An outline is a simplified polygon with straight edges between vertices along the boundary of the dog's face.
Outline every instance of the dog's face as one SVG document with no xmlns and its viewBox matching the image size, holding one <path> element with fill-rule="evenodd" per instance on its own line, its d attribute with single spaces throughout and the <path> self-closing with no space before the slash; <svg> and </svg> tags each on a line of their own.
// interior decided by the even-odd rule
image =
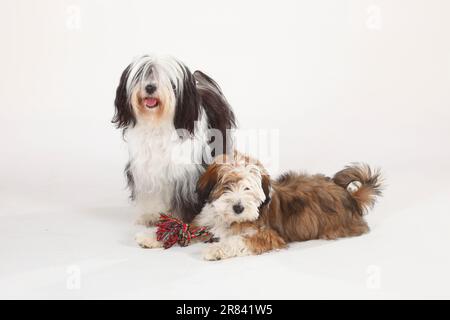
<svg viewBox="0 0 450 320">
<path fill-rule="evenodd" d="M 129 65 L 123 72 L 117 89 L 115 102 L 116 112 L 113 122 L 120 128 L 126 128 L 140 124 L 150 127 L 173 126 L 178 129 L 186 129 L 192 133 L 194 129 L 194 124 L 199 116 L 200 100 L 197 90 L 195 77 L 186 66 L 177 60 L 170 57 L 142 56 Z"/>
<path fill-rule="evenodd" d="M 199 217 L 201 224 L 208 226 L 213 226 L 219 224 L 231 225 L 233 223 L 238 222 L 253 221 L 258 219 L 260 207 L 270 199 L 270 178 L 258 165 L 252 164 L 222 164 L 214 163 L 208 167 L 206 171 L 199 180 L 197 190 L 200 200 L 205 203 L 204 207 Z"/>
<path fill-rule="evenodd" d="M 149 63 L 148 65 L 140 67 L 141 74 L 135 82 L 130 84 L 131 101 L 131 105 L 133 113 L 136 117 L 138 122 L 145 122 L 157 126 L 162 123 L 165 123 L 173 119 L 175 112 L 175 104 L 176 100 L 175 95 L 175 86 L 169 78 L 166 71 L 157 64 L 153 63 Z"/>
</svg>

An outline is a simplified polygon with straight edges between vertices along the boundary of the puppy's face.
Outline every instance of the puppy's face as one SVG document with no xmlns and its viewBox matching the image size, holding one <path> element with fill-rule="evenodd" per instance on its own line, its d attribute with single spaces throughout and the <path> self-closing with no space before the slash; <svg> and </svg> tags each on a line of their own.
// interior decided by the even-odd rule
<svg viewBox="0 0 450 320">
<path fill-rule="evenodd" d="M 199 217 L 199 223 L 211 227 L 220 224 L 229 225 L 236 222 L 255 221 L 259 216 L 259 207 L 268 200 L 270 191 L 270 180 L 268 176 L 264 174 L 259 166 L 252 164 L 245 165 L 219 164 L 216 163 L 211 165 L 199 180 L 197 189 L 200 200 L 205 203 L 204 207 Z"/>
</svg>

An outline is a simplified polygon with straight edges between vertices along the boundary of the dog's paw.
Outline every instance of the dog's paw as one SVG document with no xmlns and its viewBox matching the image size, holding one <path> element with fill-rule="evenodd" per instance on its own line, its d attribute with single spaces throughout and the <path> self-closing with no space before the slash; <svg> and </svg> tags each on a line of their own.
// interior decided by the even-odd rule
<svg viewBox="0 0 450 320">
<path fill-rule="evenodd" d="M 225 259 L 229 257 L 226 253 L 226 251 L 219 245 L 213 245 L 209 247 L 204 251 L 203 256 L 204 260 L 211 261 L 216 261 Z"/>
<path fill-rule="evenodd" d="M 157 241 L 156 236 L 157 235 L 145 232 L 141 232 L 137 234 L 136 233 L 135 240 L 136 242 L 140 247 L 148 249 L 158 248 L 162 248 L 163 246 L 161 242 Z"/>
</svg>

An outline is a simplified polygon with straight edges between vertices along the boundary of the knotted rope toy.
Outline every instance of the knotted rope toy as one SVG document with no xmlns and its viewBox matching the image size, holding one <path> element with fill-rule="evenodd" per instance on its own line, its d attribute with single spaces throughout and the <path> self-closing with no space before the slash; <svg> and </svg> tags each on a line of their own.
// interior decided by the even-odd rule
<svg viewBox="0 0 450 320">
<path fill-rule="evenodd" d="M 182 247 L 188 246 L 193 239 L 200 238 L 204 238 L 204 241 L 207 242 L 213 241 L 213 235 L 209 232 L 207 227 L 201 227 L 193 226 L 182 221 L 172 216 L 161 214 L 159 221 L 156 225 L 157 227 L 157 241 L 163 242 L 163 246 L 166 250 L 171 247 L 177 243 Z"/>
</svg>

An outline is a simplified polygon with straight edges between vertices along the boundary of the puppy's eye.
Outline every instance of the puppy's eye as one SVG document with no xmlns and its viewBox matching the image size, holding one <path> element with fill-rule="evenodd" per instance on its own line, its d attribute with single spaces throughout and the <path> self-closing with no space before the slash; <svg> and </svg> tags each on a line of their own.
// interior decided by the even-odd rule
<svg viewBox="0 0 450 320">
<path fill-rule="evenodd" d="M 243 189 L 245 190 L 243 191 L 249 191 L 251 189 L 247 187 Z"/>
</svg>

